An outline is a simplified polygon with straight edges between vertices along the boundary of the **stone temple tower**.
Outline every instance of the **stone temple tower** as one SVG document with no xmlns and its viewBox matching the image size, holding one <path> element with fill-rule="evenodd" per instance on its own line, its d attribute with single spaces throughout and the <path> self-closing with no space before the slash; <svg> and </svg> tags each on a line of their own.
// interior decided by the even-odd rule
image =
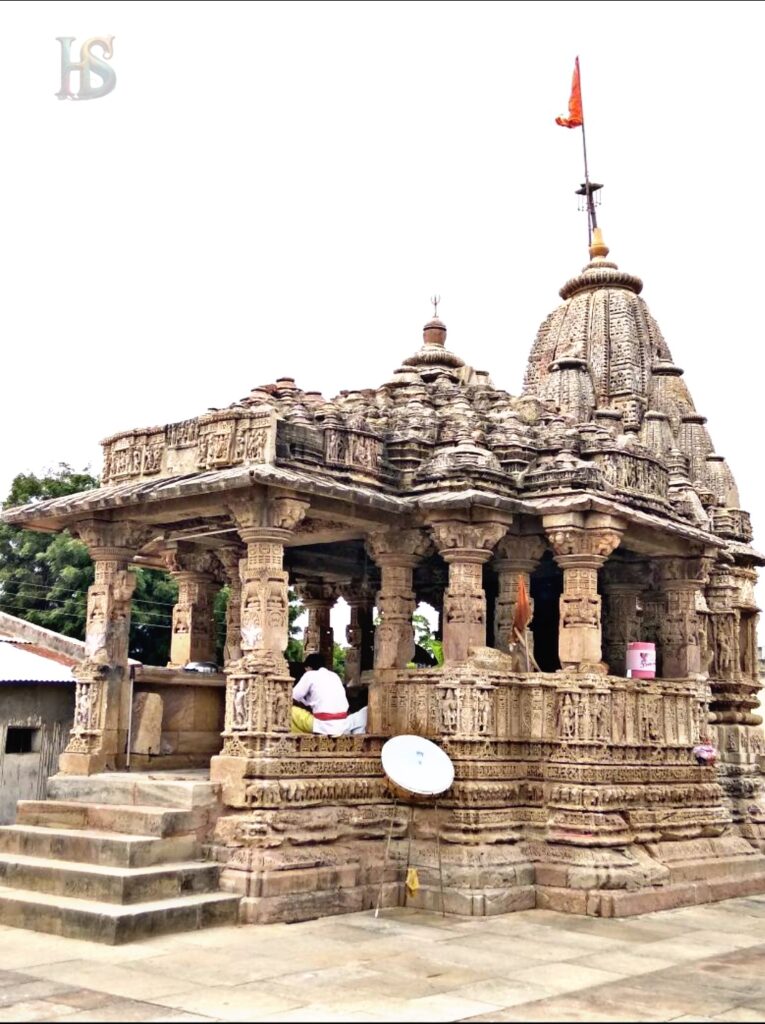
<svg viewBox="0 0 765 1024">
<path fill-rule="evenodd" d="M 716 453 L 704 416 L 696 410 L 691 394 L 659 328 L 641 295 L 643 282 L 611 261 L 600 230 L 595 228 L 589 263 L 560 289 L 561 303 L 540 326 L 527 364 L 523 394 L 552 404 L 576 426 L 572 435 L 573 450 L 589 447 L 601 431 L 610 434 L 624 450 L 644 451 L 661 461 L 668 471 L 668 499 L 674 512 L 725 542 L 714 558 L 707 559 L 704 592 L 696 597 L 699 674 L 708 675 L 711 685 L 710 725 L 721 753 L 720 778 L 748 835 L 763 839 L 762 815 L 752 797 L 760 792 L 756 759 L 761 747 L 761 718 L 754 712 L 758 705 L 756 567 L 763 561 L 751 547 L 752 533 L 749 514 L 741 509 L 737 485 L 724 457 Z M 666 644 L 675 625 L 672 617 L 659 614 L 647 601 L 642 616 L 643 635 Z M 609 644 L 609 611 L 616 612 L 620 601 L 614 593 L 606 609 L 605 640 Z"/>
</svg>

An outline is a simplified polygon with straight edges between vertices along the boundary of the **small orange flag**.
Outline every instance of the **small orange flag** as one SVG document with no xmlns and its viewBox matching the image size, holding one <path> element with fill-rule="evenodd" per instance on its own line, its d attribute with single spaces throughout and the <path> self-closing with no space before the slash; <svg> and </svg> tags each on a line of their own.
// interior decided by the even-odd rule
<svg viewBox="0 0 765 1024">
<path fill-rule="evenodd" d="M 580 77 L 579 58 L 577 57 L 575 63 L 575 67 L 573 76 L 571 93 L 568 108 L 568 118 L 558 117 L 555 120 L 558 125 L 569 128 L 574 128 L 582 126 L 584 121 L 583 114 Z"/>
<path fill-rule="evenodd" d="M 518 586 L 513 621 L 513 632 L 522 637 L 530 621 L 532 616 L 529 598 L 526 588 L 524 576 L 519 573 L 518 580 Z"/>
</svg>

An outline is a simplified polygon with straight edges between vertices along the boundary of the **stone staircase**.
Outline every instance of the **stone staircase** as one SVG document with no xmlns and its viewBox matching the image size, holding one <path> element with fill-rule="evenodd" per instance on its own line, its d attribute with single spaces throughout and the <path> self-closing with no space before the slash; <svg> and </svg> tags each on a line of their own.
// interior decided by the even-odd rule
<svg viewBox="0 0 765 1024">
<path fill-rule="evenodd" d="M 201 775 L 107 773 L 89 777 L 57 776 L 49 780 L 47 801 L 19 801 L 15 825 L 0 827 L 0 924 L 112 944 L 123 943 L 154 935 L 238 922 L 239 897 L 218 891 L 219 865 L 201 859 L 203 842 L 208 839 L 221 808 L 219 789 Z"/>
</svg>

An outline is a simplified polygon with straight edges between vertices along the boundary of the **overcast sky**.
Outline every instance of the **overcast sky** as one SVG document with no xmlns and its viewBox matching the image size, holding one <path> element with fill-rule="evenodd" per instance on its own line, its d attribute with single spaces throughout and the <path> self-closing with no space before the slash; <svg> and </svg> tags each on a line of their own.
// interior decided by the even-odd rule
<svg viewBox="0 0 765 1024">
<path fill-rule="evenodd" d="M 18 471 L 39 471 L 60 461 L 100 470 L 100 439 L 121 429 L 182 419 L 238 399 L 252 387 L 286 374 L 329 397 L 344 388 L 378 386 L 419 344 L 432 293 L 440 293 L 451 348 L 516 394 L 537 326 L 559 301 L 556 290 L 586 262 L 586 222 L 572 193 L 582 179 L 580 134 L 554 125 L 566 108 L 574 57 L 580 55 L 592 178 L 605 183 L 600 219 L 614 260 L 645 280 L 644 293 L 708 423 L 718 452 L 728 458 L 765 547 L 765 490 L 762 483 L 763 330 L 761 321 L 765 64 L 761 56 L 762 3 L 389 2 L 216 3 L 2 3 L 2 168 L 0 315 L 2 358 L 0 493 Z M 60 102 L 60 36 L 114 35 L 115 91 L 91 102 Z"/>
</svg>

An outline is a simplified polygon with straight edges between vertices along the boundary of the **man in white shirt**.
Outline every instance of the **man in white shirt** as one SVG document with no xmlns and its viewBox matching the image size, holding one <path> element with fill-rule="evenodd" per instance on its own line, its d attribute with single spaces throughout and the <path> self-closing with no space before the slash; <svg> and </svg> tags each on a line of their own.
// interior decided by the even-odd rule
<svg viewBox="0 0 765 1024">
<path fill-rule="evenodd" d="M 306 706 L 309 710 L 293 706 L 292 711 L 292 732 L 315 733 L 332 736 L 342 735 L 346 729 L 349 705 L 343 684 L 339 676 L 326 668 L 323 656 L 319 653 L 312 653 L 307 656 L 304 662 L 305 672 L 293 689 L 293 701 Z"/>
</svg>

